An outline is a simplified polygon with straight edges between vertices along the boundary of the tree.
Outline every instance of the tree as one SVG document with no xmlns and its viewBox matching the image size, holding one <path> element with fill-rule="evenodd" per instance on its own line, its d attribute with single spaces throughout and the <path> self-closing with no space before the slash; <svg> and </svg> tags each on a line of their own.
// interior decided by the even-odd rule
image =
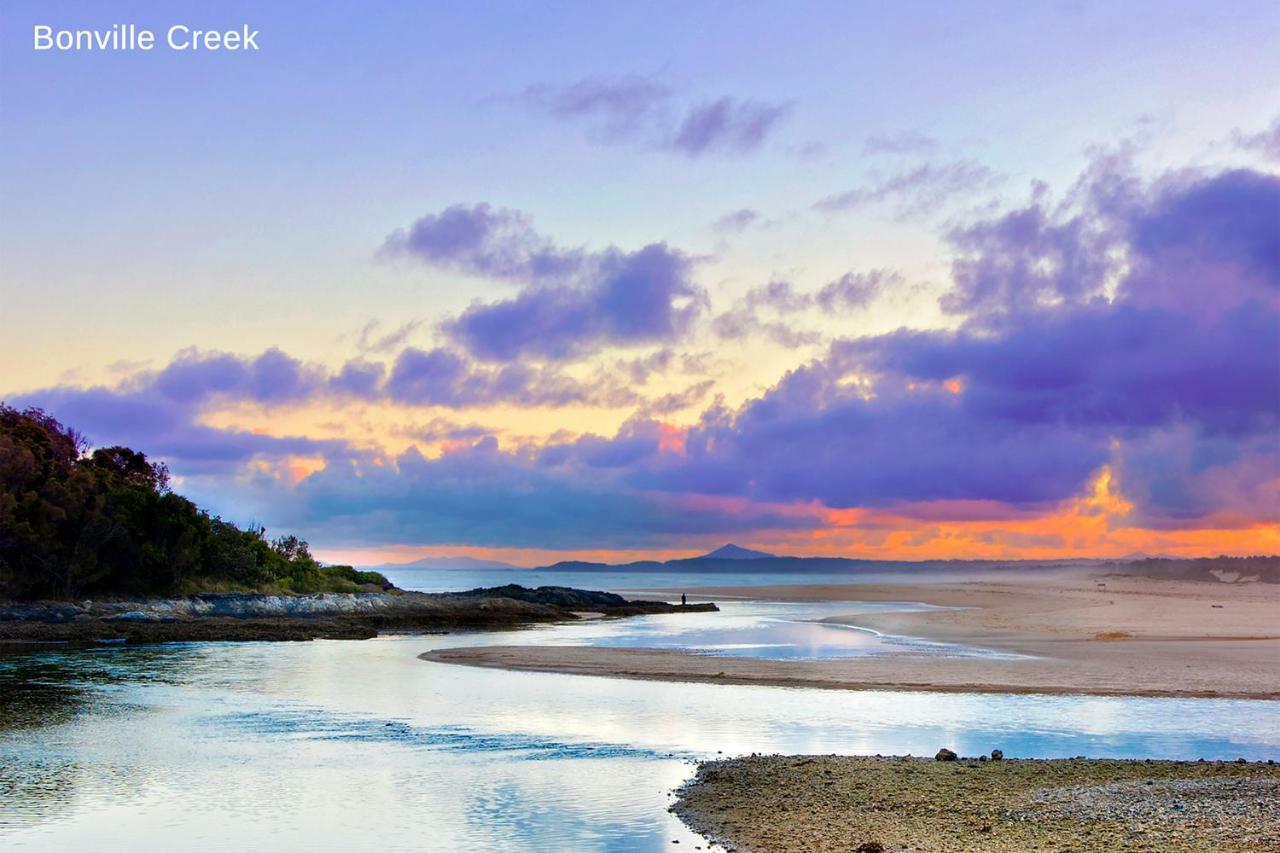
<svg viewBox="0 0 1280 853">
<path fill-rule="evenodd" d="M 307 542 L 289 534 L 268 542 L 261 526 L 243 529 L 209 514 L 169 488 L 169 473 L 164 463 L 151 463 L 144 453 L 122 446 L 99 448 L 88 454 L 85 438 L 37 408 L 22 411 L 0 404 L 0 598 L 75 597 L 88 594 L 170 594 L 202 589 L 269 589 L 275 591 L 349 591 L 387 584 L 380 574 L 356 572 L 348 567 L 322 567 L 311 554 Z"/>
</svg>

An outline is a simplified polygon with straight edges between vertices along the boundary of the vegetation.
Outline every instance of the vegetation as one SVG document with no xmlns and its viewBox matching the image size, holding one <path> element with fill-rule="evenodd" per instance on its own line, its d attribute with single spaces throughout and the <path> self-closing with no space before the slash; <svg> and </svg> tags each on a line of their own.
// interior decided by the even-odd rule
<svg viewBox="0 0 1280 853">
<path fill-rule="evenodd" d="M 170 490 L 166 465 L 151 463 L 143 453 L 124 447 L 99 448 L 89 453 L 85 438 L 37 408 L 20 411 L 0 403 L 0 598 L 25 599 L 115 595 L 179 595 L 211 591 L 274 592 L 283 593 L 350 592 L 391 587 L 380 573 L 358 571 L 349 566 L 323 566 L 311 556 L 306 542 L 290 535 L 268 541 L 262 527 L 241 528 L 199 509 L 194 503 Z"/>
</svg>

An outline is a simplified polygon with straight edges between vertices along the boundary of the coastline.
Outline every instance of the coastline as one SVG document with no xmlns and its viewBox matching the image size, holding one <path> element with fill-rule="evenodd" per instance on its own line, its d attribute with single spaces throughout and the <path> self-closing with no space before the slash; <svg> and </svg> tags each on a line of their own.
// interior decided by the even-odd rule
<svg viewBox="0 0 1280 853">
<path fill-rule="evenodd" d="M 834 616 L 825 621 L 854 625 L 886 633 L 1009 653 L 1004 658 L 963 658 L 906 652 L 836 660 L 786 661 L 717 656 L 669 650 L 578 647 L 496 646 L 436 650 L 420 656 L 431 661 L 498 668 L 640 679 L 832 689 L 889 690 L 1280 699 L 1280 585 L 1057 576 L 1018 582 L 981 581 L 914 584 L 793 585 L 755 588 L 719 587 L 690 590 L 696 596 L 741 596 L 774 601 L 921 601 L 943 609 Z"/>
<path fill-rule="evenodd" d="M 383 632 L 446 633 L 455 630 L 499 630 L 587 618 L 617 618 L 644 614 L 716 610 L 715 604 L 672 605 L 664 601 L 629 600 L 615 594 L 560 587 L 528 588 L 508 586 L 454 593 L 426 593 L 406 591 L 301 595 L 209 594 L 179 598 L 117 599 L 79 602 L 13 602 L 0 605 L 0 646 L 21 646 L 34 643 L 146 643 L 192 641 L 287 641 L 321 639 L 369 639 Z"/>
</svg>

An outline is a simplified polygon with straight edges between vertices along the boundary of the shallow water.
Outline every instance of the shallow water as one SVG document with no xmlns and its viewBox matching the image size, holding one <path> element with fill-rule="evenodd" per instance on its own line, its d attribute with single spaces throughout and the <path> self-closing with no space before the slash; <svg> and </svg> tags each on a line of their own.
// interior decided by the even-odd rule
<svg viewBox="0 0 1280 853">
<path fill-rule="evenodd" d="M 931 753 L 944 744 L 968 754 L 1000 747 L 1010 756 L 1280 757 L 1280 702 L 858 692 L 632 681 L 478 669 L 419 661 L 424 650 L 476 643 L 576 643 L 689 645 L 709 653 L 767 653 L 790 644 L 796 657 L 865 653 L 868 633 L 804 620 L 854 611 L 848 606 L 738 604 L 719 614 L 652 617 L 488 634 L 384 638 L 363 642 L 205 644 L 53 650 L 0 657 L 0 796 L 0 848 L 8 850 L 685 850 L 702 843 L 664 810 L 697 758 L 753 752 Z M 812 629 L 841 639 L 811 643 Z M 903 644 L 910 653 L 956 653 Z"/>
<path fill-rule="evenodd" d="M 900 654 L 1008 659 L 1021 656 L 967 646 L 885 634 L 856 625 L 858 614 L 934 609 L 928 605 L 906 602 L 795 603 L 722 601 L 720 613 L 671 614 L 615 622 L 598 621 L 560 628 L 544 641 L 549 645 L 589 645 L 618 648 L 653 648 L 683 650 L 706 655 L 784 660 L 825 660 L 865 656 Z"/>
</svg>

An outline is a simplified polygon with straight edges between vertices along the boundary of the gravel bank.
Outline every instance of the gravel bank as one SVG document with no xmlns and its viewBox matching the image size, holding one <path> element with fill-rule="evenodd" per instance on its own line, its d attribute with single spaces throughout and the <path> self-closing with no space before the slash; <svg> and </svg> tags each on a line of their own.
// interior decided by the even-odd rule
<svg viewBox="0 0 1280 853">
<path fill-rule="evenodd" d="M 1280 851 L 1280 766 L 1264 763 L 1093 760 L 961 760 L 948 762 L 917 758 L 756 756 L 703 763 L 672 809 L 690 826 L 727 849 L 739 851 L 1031 851 Z"/>
</svg>

